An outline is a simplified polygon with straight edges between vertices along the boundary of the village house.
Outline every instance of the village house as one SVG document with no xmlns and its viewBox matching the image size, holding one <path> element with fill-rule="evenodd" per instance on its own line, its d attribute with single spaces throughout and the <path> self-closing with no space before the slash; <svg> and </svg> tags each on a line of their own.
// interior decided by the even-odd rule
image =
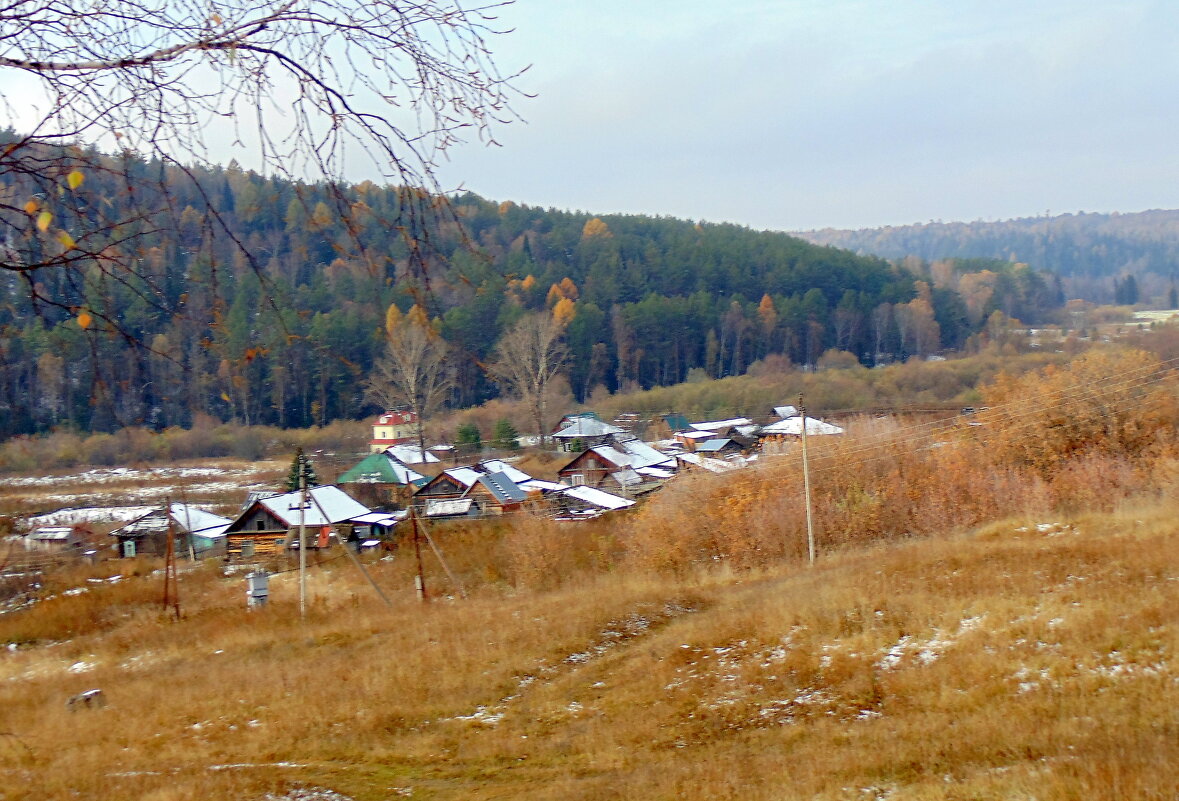
<svg viewBox="0 0 1179 801">
<path fill-rule="evenodd" d="M 621 510 L 634 506 L 635 501 L 617 496 L 596 488 L 585 486 L 567 487 L 551 495 L 557 512 L 556 520 L 581 520 L 592 519 L 608 512 Z"/>
<path fill-rule="evenodd" d="M 341 474 L 336 485 L 346 486 L 355 497 L 367 505 L 396 508 L 405 504 L 416 489 L 425 483 L 428 479 L 393 457 L 386 451 L 370 454 L 353 467 Z"/>
<path fill-rule="evenodd" d="M 513 469 L 514 476 L 503 470 L 489 470 L 484 466 L 494 464 L 489 462 L 473 467 L 461 467 L 445 470 L 421 487 L 413 498 L 414 507 L 426 517 L 442 517 L 496 515 L 519 509 L 531 499 L 540 498 L 542 487 L 525 488 L 515 482 L 514 478 L 521 478 L 527 482 L 536 481 L 521 471 Z"/>
<path fill-rule="evenodd" d="M 417 438 L 418 424 L 417 416 L 413 412 L 405 411 L 387 411 L 376 418 L 372 425 L 372 438 L 370 442 L 370 452 L 378 453 L 393 445 L 413 442 Z"/>
<path fill-rule="evenodd" d="M 687 452 L 696 452 L 702 443 L 717 439 L 730 439 L 739 445 L 742 450 L 750 449 L 756 445 L 756 435 L 759 427 L 747 418 L 742 417 L 716 421 L 706 421 L 692 424 L 687 429 L 676 431 L 673 436 Z"/>
<path fill-rule="evenodd" d="M 590 412 L 585 414 L 566 416 L 557 430 L 551 435 L 563 451 L 572 451 L 611 442 L 618 436 L 630 436 L 621 428 L 602 421 Z"/>
<path fill-rule="evenodd" d="M 352 521 L 372 512 L 337 487 L 329 485 L 307 489 L 305 504 L 301 492 L 292 492 L 253 500 L 226 529 L 226 556 L 232 562 L 283 554 L 288 549 L 297 548 L 300 526 L 304 528 L 308 550 L 330 548 L 333 537 L 344 542 L 351 533 Z"/>
<path fill-rule="evenodd" d="M 619 490 L 628 495 L 634 495 L 654 489 L 673 476 L 675 471 L 675 460 L 639 440 L 628 440 L 609 445 L 590 446 L 557 472 L 561 480 L 573 486 L 585 486 Z"/>
<path fill-rule="evenodd" d="M 189 556 L 193 558 L 218 557 L 225 555 L 225 531 L 231 520 L 182 503 L 173 503 L 169 506 L 154 510 L 109 533 L 117 539 L 117 549 L 120 557 L 129 558 L 145 555 L 162 556 L 166 554 L 169 527 L 172 532 L 175 553 L 179 556 Z"/>
<path fill-rule="evenodd" d="M 804 418 L 800 416 L 794 416 L 763 427 L 759 435 L 759 441 L 761 452 L 768 455 L 785 453 L 792 449 L 796 443 L 800 441 L 803 432 Z M 824 436 L 843 435 L 843 428 L 812 417 L 805 417 L 806 436 Z"/>
</svg>

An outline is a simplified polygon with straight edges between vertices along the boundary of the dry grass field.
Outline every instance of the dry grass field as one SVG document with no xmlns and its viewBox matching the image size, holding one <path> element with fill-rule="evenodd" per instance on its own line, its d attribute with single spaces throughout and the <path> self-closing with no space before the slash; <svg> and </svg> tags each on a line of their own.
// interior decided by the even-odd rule
<svg viewBox="0 0 1179 801">
<path fill-rule="evenodd" d="M 659 579 L 636 571 L 590 571 L 552 591 L 525 591 L 494 575 L 476 581 L 477 555 L 500 561 L 510 534 L 488 529 L 482 541 L 440 530 L 437 541 L 470 582 L 467 599 L 446 595 L 420 605 L 410 591 L 411 558 L 403 552 L 369 568 L 393 601 L 387 609 L 346 560 L 312 570 L 310 614 L 299 621 L 294 572 L 276 577 L 271 606 L 246 612 L 242 580 L 205 565 L 182 574 L 183 620 L 172 623 L 159 609 L 162 578 L 148 564 L 112 583 L 109 567 L 55 577 L 47 599 L 0 622 L 0 799 L 259 799 L 300 787 L 328 788 L 358 801 L 403 797 L 430 799 L 943 799 L 1174 798 L 1179 789 L 1179 675 L 1173 665 L 1179 604 L 1179 546 L 1174 505 L 1128 503 L 1116 512 L 1061 519 L 1011 518 L 959 535 L 845 549 L 809 568 L 798 562 L 738 574 L 719 568 Z M 70 711 L 65 699 L 93 687 L 104 690 L 106 707 Z M 449 589 L 436 568 L 428 580 L 442 593 Z M 573 537 L 609 538 L 603 530 Z"/>
<path fill-rule="evenodd" d="M 1134 352 L 1109 352 L 988 387 L 985 412 L 947 425 L 869 421 L 841 442 L 815 443 L 814 466 L 819 559 L 809 567 L 797 454 L 762 460 L 754 469 L 678 478 L 632 513 L 569 524 L 525 517 L 431 530 L 454 578 L 426 550 L 428 604 L 415 600 L 412 547 L 366 564 L 391 603 L 386 607 L 351 561 L 332 555 L 310 570 L 308 615 L 299 618 L 296 572 L 275 575 L 269 607 L 247 611 L 243 578 L 209 562 L 180 574 L 182 618 L 174 622 L 161 607 L 163 577 L 157 562 L 115 561 L 47 574 L 33 602 L 0 613 L 0 801 L 77 799 L 374 801 L 378 799 L 819 799 L 826 801 L 961 799 L 1175 799 L 1179 792 L 1179 485 L 1179 396 L 1173 366 Z M 69 709 L 67 698 L 101 688 L 105 706 Z"/>
</svg>

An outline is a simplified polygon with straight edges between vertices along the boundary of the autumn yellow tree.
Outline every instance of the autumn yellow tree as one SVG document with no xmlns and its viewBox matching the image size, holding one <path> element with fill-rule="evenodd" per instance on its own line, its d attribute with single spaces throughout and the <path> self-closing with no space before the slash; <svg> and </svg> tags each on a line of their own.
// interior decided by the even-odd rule
<svg viewBox="0 0 1179 801">
<path fill-rule="evenodd" d="M 403 315 L 396 305 L 391 305 L 386 314 L 386 344 L 384 356 L 376 361 L 366 385 L 366 396 L 386 409 L 405 408 L 415 414 L 418 445 L 424 452 L 424 422 L 438 408 L 452 385 L 452 372 L 447 361 L 448 347 L 429 320 L 424 310 L 416 304 Z"/>
<path fill-rule="evenodd" d="M 1139 350 L 1089 350 L 1064 367 L 1049 366 L 1040 371 L 1016 377 L 1001 375 L 985 392 L 985 402 L 991 407 L 981 416 L 979 432 L 991 446 L 990 452 L 1001 462 L 1031 467 L 1048 478 L 1074 457 L 1098 454 L 1131 458 L 1172 442 L 1179 417 L 1175 372 L 1164 368 L 1155 356 Z"/>
</svg>

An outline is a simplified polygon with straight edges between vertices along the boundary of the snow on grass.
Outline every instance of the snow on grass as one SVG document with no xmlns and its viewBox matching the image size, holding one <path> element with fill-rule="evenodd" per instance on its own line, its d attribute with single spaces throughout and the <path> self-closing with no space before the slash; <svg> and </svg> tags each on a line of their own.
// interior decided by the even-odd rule
<svg viewBox="0 0 1179 801">
<path fill-rule="evenodd" d="M 153 506 L 114 506 L 110 507 L 89 507 L 59 510 L 55 512 L 38 515 L 27 518 L 27 523 L 32 527 L 55 525 L 72 525 L 82 523 L 113 523 L 130 521 L 147 514 L 157 508 Z"/>
<path fill-rule="evenodd" d="M 102 484 L 119 482 L 146 481 L 168 478 L 188 479 L 218 477 L 249 476 L 257 473 L 257 469 L 231 469 L 215 467 L 159 467 L 144 469 L 118 467 L 116 468 L 96 468 L 78 473 L 48 476 L 35 476 L 6 478 L 5 482 L 8 487 L 44 487 L 62 484 Z"/>
</svg>

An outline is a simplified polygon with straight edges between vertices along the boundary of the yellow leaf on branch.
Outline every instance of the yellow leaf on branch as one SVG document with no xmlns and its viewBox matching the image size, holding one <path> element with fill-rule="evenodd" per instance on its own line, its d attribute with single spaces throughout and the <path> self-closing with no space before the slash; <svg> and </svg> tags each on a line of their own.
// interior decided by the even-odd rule
<svg viewBox="0 0 1179 801">
<path fill-rule="evenodd" d="M 47 211 L 43 211 L 38 215 L 36 223 L 38 229 L 43 232 L 48 229 L 53 219 L 53 214 Z"/>
<path fill-rule="evenodd" d="M 83 182 L 85 178 L 84 174 L 78 170 L 73 170 L 68 174 L 67 179 L 68 186 L 72 190 L 77 189 Z"/>
</svg>

